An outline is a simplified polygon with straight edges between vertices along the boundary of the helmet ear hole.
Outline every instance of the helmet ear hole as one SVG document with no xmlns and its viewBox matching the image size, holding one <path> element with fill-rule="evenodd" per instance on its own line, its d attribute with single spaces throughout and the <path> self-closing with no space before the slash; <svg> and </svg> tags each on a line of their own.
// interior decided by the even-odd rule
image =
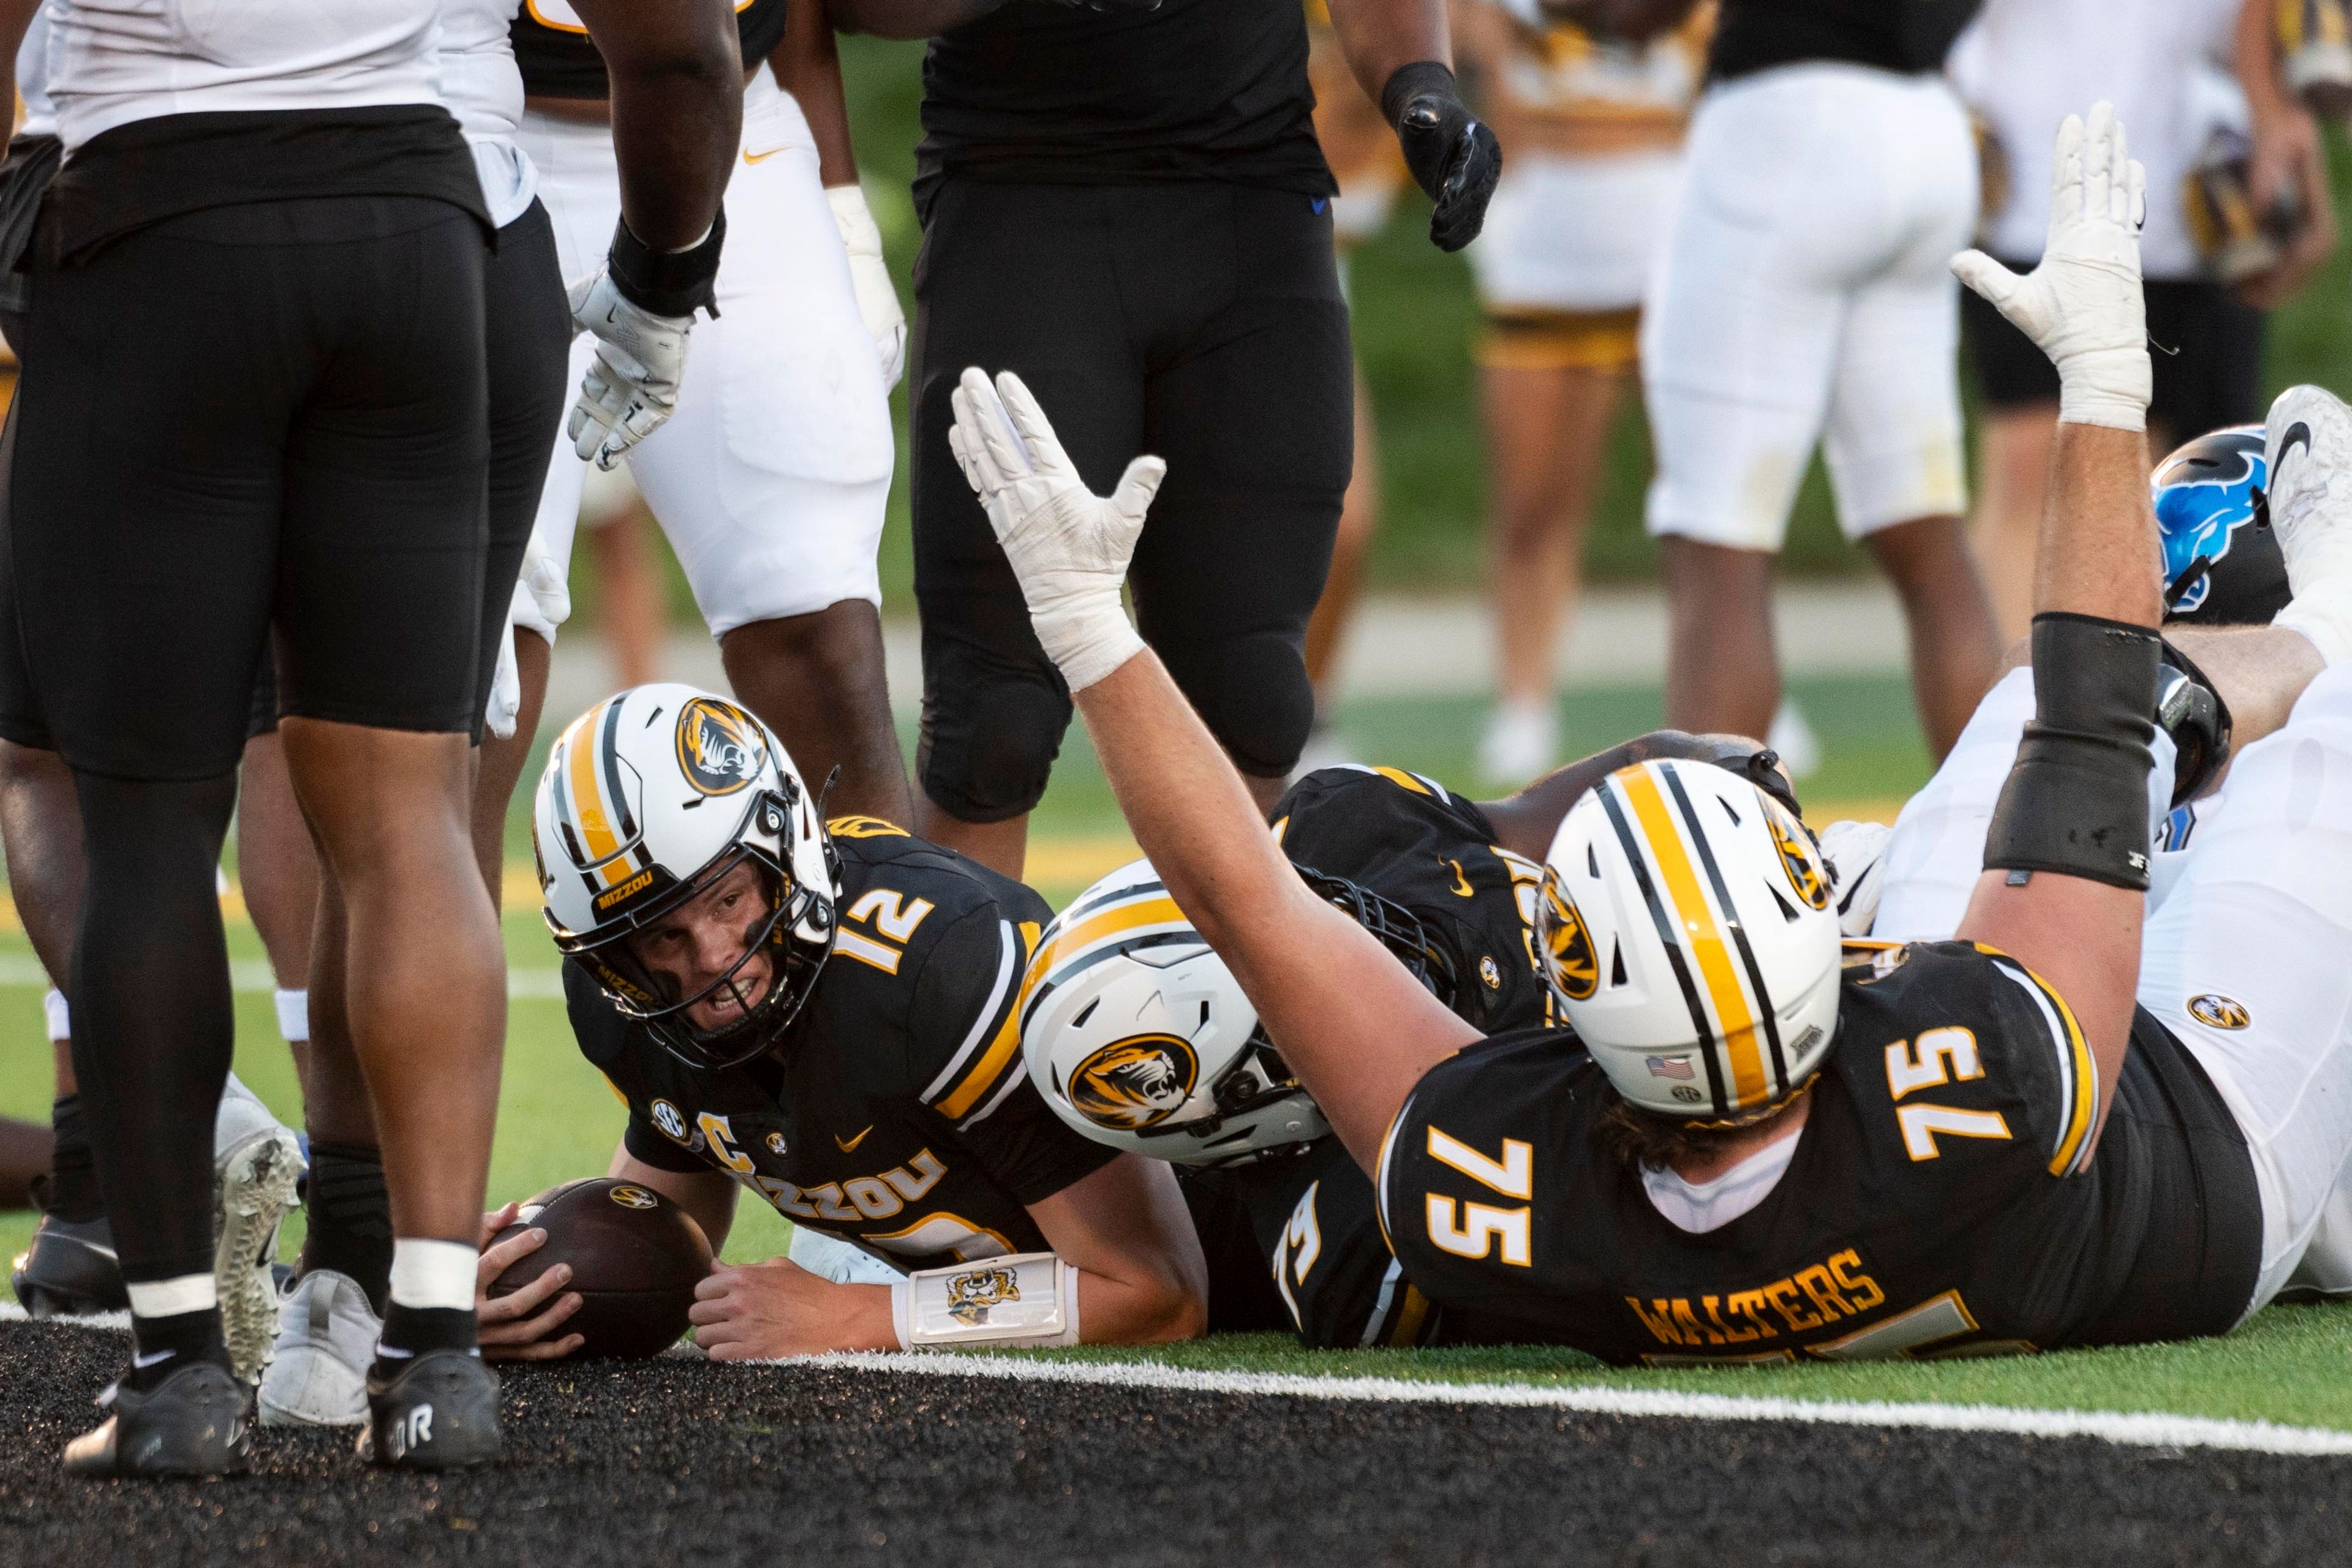
<svg viewBox="0 0 2352 1568">
<path fill-rule="evenodd" d="M 1100 997 L 1089 1001 L 1085 1008 L 1073 1022 L 1073 1027 L 1083 1026 L 1092 1016 L 1099 1005 Z"/>
<path fill-rule="evenodd" d="M 1766 885 L 1781 911 L 1785 922 L 1793 923 L 1801 918 L 1800 912 L 1780 891 L 1778 887 L 1767 880 Z"/>
<path fill-rule="evenodd" d="M 1622 942 L 1612 944 L 1612 951 L 1610 984 L 1613 987 L 1622 987 L 1628 984 Z"/>
</svg>

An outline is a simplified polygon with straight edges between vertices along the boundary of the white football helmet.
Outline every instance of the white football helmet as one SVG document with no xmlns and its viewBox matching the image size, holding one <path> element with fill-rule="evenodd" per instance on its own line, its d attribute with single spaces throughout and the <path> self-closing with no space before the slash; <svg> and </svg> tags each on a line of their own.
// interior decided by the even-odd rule
<svg viewBox="0 0 2352 1568">
<path fill-rule="evenodd" d="M 671 1053 L 693 1068 L 733 1067 L 765 1051 L 805 1002 L 834 944 L 839 864 L 812 796 L 780 742 L 754 715 L 723 698 L 678 683 L 638 686 L 600 702 L 571 724 L 555 742 L 535 795 L 533 844 L 546 921 L 559 949 L 594 980 L 624 1015 L 646 1025 Z M 726 973 L 689 996 L 637 960 L 626 940 L 748 860 L 763 874 L 770 899 L 761 921 L 747 931 L 744 956 Z M 740 1018 L 716 1033 L 693 1028 L 685 1009 L 735 981 L 744 964 L 764 951 L 772 959 L 772 982 Z"/>
<path fill-rule="evenodd" d="M 1824 864 L 1810 836 L 1786 809 L 1745 778 L 1707 763 L 1662 759 L 1619 769 L 1575 805 L 1560 826 L 1549 856 L 1538 917 L 1538 956 L 1572 1027 L 1625 1100 L 1642 1110 L 1685 1122 L 1739 1124 L 1783 1104 L 1811 1082 L 1837 1035 L 1842 968 L 1840 931 Z"/>
</svg>

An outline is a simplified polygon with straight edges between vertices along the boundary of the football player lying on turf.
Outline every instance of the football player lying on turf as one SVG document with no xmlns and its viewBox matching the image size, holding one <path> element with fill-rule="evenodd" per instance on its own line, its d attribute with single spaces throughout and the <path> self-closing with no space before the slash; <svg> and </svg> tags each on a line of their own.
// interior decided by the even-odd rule
<svg viewBox="0 0 2352 1568">
<path fill-rule="evenodd" d="M 1436 1309 L 1403 1275 L 1380 1229 L 1371 1185 L 1291 1074 L 1226 965 L 1184 918 L 1146 860 L 1112 872 L 1078 896 L 1045 931 L 1025 991 L 1021 1034 L 1031 1079 L 1062 1119 L 1090 1139 L 1175 1163 L 1208 1262 L 1210 1331 L 1293 1331 L 1308 1348 L 1511 1342 L 1543 1337 L 1538 1326 Z M 1503 801 L 1472 802 L 1406 770 L 1349 765 L 1319 770 L 1294 785 L 1272 809 L 1274 837 L 1312 889 L 1366 928 L 1457 1016 L 1488 1034 L 1557 1023 L 1533 942 L 1543 855 L 1570 805 L 1617 768 L 1654 757 L 1697 758 L 1756 780 L 1796 808 L 1775 758 L 1748 739 L 1664 731 L 1641 737 L 1557 771 Z"/>
<path fill-rule="evenodd" d="M 2352 1141 L 2352 836 L 2344 831 L 2352 784 L 2352 520 L 2323 495 L 2352 458 L 2352 418 L 2300 416 L 2270 447 L 2274 513 L 2297 595 L 2292 626 L 2319 651 L 2298 668 L 2260 658 L 2221 679 L 2248 740 L 2293 709 L 2275 735 L 2244 749 L 2188 875 L 2198 896 L 2158 911 L 2141 963 L 2151 774 L 2171 761 L 2151 740 L 2161 603 L 2142 432 L 2149 384 L 2136 241 L 2145 184 L 2105 105 L 2060 132 L 2050 246 L 2035 274 L 2020 279 L 1971 255 L 1961 270 L 2052 354 L 2063 382 L 2055 507 L 2037 570 L 2036 715 L 2002 790 L 1959 941 L 1866 951 L 1843 966 L 1818 853 L 1783 808 L 1749 783 L 1700 763 L 1651 761 L 1613 775 L 1570 812 L 1547 859 L 1544 959 L 1588 1057 L 1545 1030 L 1486 1037 L 1441 1005 L 1362 928 L 1312 893 L 1259 826 L 1239 782 L 1122 615 L 1118 584 L 1160 465 L 1140 458 L 1110 501 L 1088 494 L 1020 382 L 968 373 L 959 391 L 958 448 L 1019 577 L 1043 644 L 1066 675 L 1129 824 L 1179 905 L 1226 961 L 1333 1129 L 1369 1172 L 1402 1269 L 1440 1305 L 1522 1318 L 1612 1362 L 1972 1353 L 2219 1333 L 2269 1300 L 2299 1259 Z M 2186 999 L 2210 993 L 2234 1004 L 2200 1021 Z"/>
<path fill-rule="evenodd" d="M 957 1343 L 1058 1344 L 1184 1338 L 1203 1322 L 1204 1268 L 1173 1177 L 1164 1165 L 1092 1143 L 1062 1125 L 1041 1102 L 1019 1056 L 1015 1002 L 1026 957 L 1050 910 L 1027 888 L 872 817 L 820 820 L 819 805 L 772 732 L 736 704 L 685 686 L 656 683 L 607 699 L 573 722 L 555 742 L 536 795 L 533 838 L 549 925 L 562 952 L 570 1018 L 582 1051 L 628 1104 L 627 1126 L 608 1173 L 670 1195 L 722 1247 L 740 1185 L 806 1228 L 844 1238 L 911 1273 L 895 1285 L 837 1283 L 782 1260 L 713 1269 L 692 1311 L 698 1342 L 719 1360 Z M 577 1348 L 562 1325 L 579 1301 L 545 1275 L 526 1291 L 478 1303 L 485 1354 L 545 1357 Z M 955 1292 L 966 1263 L 1013 1272 L 1013 1300 L 977 1307 Z M 485 1258 L 485 1282 L 530 1247 L 508 1246 Z"/>
</svg>

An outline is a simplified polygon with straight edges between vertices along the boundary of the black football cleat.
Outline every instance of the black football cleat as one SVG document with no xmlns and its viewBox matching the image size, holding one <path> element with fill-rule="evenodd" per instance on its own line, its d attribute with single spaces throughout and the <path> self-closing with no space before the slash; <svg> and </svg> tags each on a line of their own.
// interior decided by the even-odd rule
<svg viewBox="0 0 2352 1568">
<path fill-rule="evenodd" d="M 210 1362 L 199 1362 L 174 1373 L 145 1394 L 117 1384 L 100 1398 L 113 1413 L 98 1427 L 68 1442 L 63 1462 L 68 1473 L 94 1477 L 202 1477 L 247 1472 L 250 1468 L 247 1390 L 225 1370 Z"/>
<path fill-rule="evenodd" d="M 499 1381 L 476 1353 L 445 1349 L 420 1355 L 388 1379 L 381 1375 L 382 1363 L 371 1370 L 367 1384 L 369 1417 L 358 1438 L 358 1453 L 363 1460 L 395 1468 L 442 1470 L 495 1462 L 503 1451 L 498 1412 Z"/>
<path fill-rule="evenodd" d="M 85 1220 L 70 1220 L 47 1213 L 37 1226 L 29 1247 L 16 1259 L 10 1274 L 14 1293 L 29 1316 L 36 1319 L 125 1310 L 129 1304 L 109 1222 L 102 1214 Z"/>
</svg>

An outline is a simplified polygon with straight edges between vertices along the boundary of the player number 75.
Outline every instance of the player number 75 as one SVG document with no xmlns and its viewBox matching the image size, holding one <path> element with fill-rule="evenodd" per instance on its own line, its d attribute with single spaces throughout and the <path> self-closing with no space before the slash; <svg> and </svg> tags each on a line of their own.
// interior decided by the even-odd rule
<svg viewBox="0 0 2352 1568">
<path fill-rule="evenodd" d="M 1431 1241 L 1443 1250 L 1468 1258 L 1483 1260 L 1499 1249 L 1500 1262 L 1516 1267 L 1531 1267 L 1531 1202 L 1533 1187 L 1533 1148 L 1526 1142 L 1505 1139 L 1499 1162 L 1431 1126 L 1427 1131 L 1428 1155 L 1503 1196 L 1523 1200 L 1520 1206 L 1510 1207 L 1463 1201 L 1434 1192 L 1425 1194 L 1425 1224 Z"/>
</svg>

